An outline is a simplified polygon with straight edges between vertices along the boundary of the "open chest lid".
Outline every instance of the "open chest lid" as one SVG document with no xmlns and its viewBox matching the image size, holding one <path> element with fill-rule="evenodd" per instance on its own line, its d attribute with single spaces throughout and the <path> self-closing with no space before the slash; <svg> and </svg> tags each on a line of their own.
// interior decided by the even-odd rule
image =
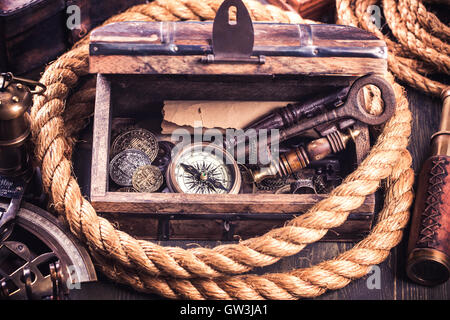
<svg viewBox="0 0 450 320">
<path fill-rule="evenodd" d="M 242 75 L 286 75 L 291 74 L 314 75 L 360 76 L 369 73 L 384 74 L 387 68 L 387 50 L 385 42 L 368 32 L 357 28 L 347 26 L 319 24 L 311 25 L 268 23 L 252 23 L 247 10 L 240 0 L 226 0 L 219 9 L 214 22 L 118 22 L 99 28 L 92 33 L 90 39 L 90 72 L 109 74 L 177 74 L 196 75 L 219 74 Z M 236 20 L 231 22 L 229 9 L 235 7 Z"/>
</svg>

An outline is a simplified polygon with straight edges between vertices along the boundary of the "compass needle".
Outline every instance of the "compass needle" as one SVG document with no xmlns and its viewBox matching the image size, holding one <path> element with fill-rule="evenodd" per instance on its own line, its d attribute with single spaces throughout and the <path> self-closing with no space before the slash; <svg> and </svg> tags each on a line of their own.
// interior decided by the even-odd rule
<svg viewBox="0 0 450 320">
<path fill-rule="evenodd" d="M 236 194 L 240 191 L 241 178 L 239 169 L 233 157 L 222 147 L 203 142 L 204 143 L 196 143 L 186 146 L 173 156 L 166 172 L 166 179 L 169 189 L 174 192 L 206 194 L 232 193 Z"/>
</svg>

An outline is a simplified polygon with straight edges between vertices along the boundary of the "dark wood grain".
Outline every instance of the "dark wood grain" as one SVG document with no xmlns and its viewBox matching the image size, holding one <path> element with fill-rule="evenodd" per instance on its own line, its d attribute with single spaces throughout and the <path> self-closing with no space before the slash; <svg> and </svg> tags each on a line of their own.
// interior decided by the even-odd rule
<svg viewBox="0 0 450 320">
<path fill-rule="evenodd" d="M 278 194 L 222 194 L 212 195 L 176 193 L 172 194 L 162 193 L 138 193 L 108 192 L 103 196 L 93 195 L 91 190 L 91 200 L 94 206 L 98 211 L 105 212 L 117 212 L 140 213 L 144 215 L 148 213 L 166 214 L 179 212 L 196 214 L 215 213 L 251 213 L 255 214 L 272 213 L 276 214 L 291 213 L 302 213 L 309 209 L 312 205 L 326 197 L 326 195 Z M 374 208 L 374 202 L 373 197 L 368 197 L 360 209 L 354 211 L 364 213 L 371 212 Z"/>
<path fill-rule="evenodd" d="M 43 65 L 58 55 L 63 53 L 67 48 L 66 39 L 66 27 L 63 23 L 65 16 L 64 8 L 65 6 L 64 1 L 60 0 L 34 1 L 25 1 L 9 0 L 0 2 L 0 71 L 5 72 L 7 71 L 16 74 L 21 74 Z"/>
<path fill-rule="evenodd" d="M 0 71 L 35 77 L 37 81 L 40 77 L 38 72 L 48 63 L 69 49 L 73 44 L 84 36 L 93 28 L 108 18 L 134 5 L 146 2 L 145 0 L 116 0 L 104 1 L 82 0 L 0 0 Z M 69 22 L 75 22 L 75 12 L 71 6 L 76 6 L 80 11 L 80 27 L 69 28 Z"/>
<path fill-rule="evenodd" d="M 227 241 L 234 240 L 243 240 L 263 234 L 275 228 L 284 226 L 288 220 L 292 219 L 296 214 L 285 214 L 279 213 L 270 215 L 257 213 L 252 213 L 240 215 L 235 213 L 231 214 L 190 214 L 181 212 L 172 214 L 133 214 L 128 212 L 118 213 L 108 213 L 102 212 L 101 216 L 106 218 L 122 231 L 126 232 L 140 239 L 153 240 L 184 240 L 191 239 L 196 241 L 201 240 L 223 240 Z M 366 214 L 358 213 L 351 214 L 343 225 L 332 229 L 320 240 L 322 241 L 354 241 L 362 239 L 371 229 L 374 214 L 370 212 Z"/>
<path fill-rule="evenodd" d="M 173 56 L 169 59 L 165 56 L 138 56 L 116 55 L 112 56 L 90 56 L 90 73 L 102 72 L 106 74 L 206 74 L 224 74 L 239 75 L 258 74 L 267 75 L 279 73 L 295 75 L 300 74 L 329 75 L 343 75 L 348 76 L 363 75 L 367 72 L 382 75 L 386 69 L 386 61 L 381 59 L 337 57 L 329 58 L 320 58 L 320 64 L 317 64 L 317 58 L 268 57 L 266 57 L 266 63 L 262 64 L 204 64 L 199 61 L 199 56 Z"/>
</svg>

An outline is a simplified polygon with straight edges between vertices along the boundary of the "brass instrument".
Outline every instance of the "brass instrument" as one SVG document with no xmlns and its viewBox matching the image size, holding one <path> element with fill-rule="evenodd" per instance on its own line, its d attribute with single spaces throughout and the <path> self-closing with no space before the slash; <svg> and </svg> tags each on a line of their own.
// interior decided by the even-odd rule
<svg viewBox="0 0 450 320">
<path fill-rule="evenodd" d="M 439 131 L 431 136 L 431 155 L 425 162 L 419 177 L 417 193 L 413 215 L 408 248 L 407 273 L 412 280 L 420 284 L 432 286 L 445 282 L 449 278 L 450 272 L 450 174 L 450 86 L 442 92 L 443 106 Z"/>
<path fill-rule="evenodd" d="M 11 199 L 7 212 L 0 212 L 0 241 L 4 240 L 11 234 L 13 222 L 18 211 L 26 188 L 33 176 L 33 168 L 31 159 L 29 153 L 30 120 L 27 111 L 32 105 L 32 94 L 42 94 L 46 87 L 40 83 L 25 79 L 15 77 L 10 73 L 0 73 L 0 197 Z M 26 85 L 35 85 L 39 88 L 33 91 Z"/>
<path fill-rule="evenodd" d="M 16 176 L 27 175 L 26 180 L 31 176 L 32 170 L 27 150 L 27 142 L 30 135 L 30 120 L 27 111 L 32 105 L 32 95 L 36 93 L 41 93 L 45 87 L 40 83 L 20 78 L 15 77 L 10 73 L 0 74 L 0 176 Z M 27 84 L 34 84 L 39 86 L 39 90 L 35 91 L 30 90 Z"/>
<path fill-rule="evenodd" d="M 96 280 L 95 270 L 87 252 L 65 229 L 53 216 L 26 201 L 39 199 L 41 186 L 38 169 L 34 170 L 30 150 L 30 120 L 27 112 L 32 103 L 32 95 L 44 93 L 45 86 L 40 83 L 14 76 L 10 73 L 1 73 L 0 78 L 0 262 L 0 299 L 67 299 L 69 290 L 76 287 L 78 283 Z M 28 85 L 37 85 L 37 90 L 30 89 Z"/>
</svg>

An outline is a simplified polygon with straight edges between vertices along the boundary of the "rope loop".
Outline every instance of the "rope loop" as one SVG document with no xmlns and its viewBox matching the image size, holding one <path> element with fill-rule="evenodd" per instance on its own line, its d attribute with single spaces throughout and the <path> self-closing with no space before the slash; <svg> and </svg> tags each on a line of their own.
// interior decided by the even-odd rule
<svg viewBox="0 0 450 320">
<path fill-rule="evenodd" d="M 192 248 L 164 247 L 149 241 L 139 240 L 117 229 L 106 219 L 99 217 L 88 200 L 84 198 L 71 170 L 71 157 L 77 133 L 93 112 L 95 89 L 95 83 L 88 73 L 88 36 L 46 68 L 41 80 L 47 87 L 44 97 L 36 97 L 31 112 L 33 137 L 36 143 L 35 157 L 40 161 L 45 189 L 49 194 L 55 210 L 66 218 L 72 232 L 87 245 L 101 270 L 112 279 L 129 285 L 137 290 L 155 293 L 170 298 L 193 299 L 294 299 L 319 296 L 328 290 L 342 288 L 354 279 L 365 276 L 372 265 L 382 262 L 402 237 L 402 231 L 408 220 L 412 196 L 413 172 L 411 168 L 411 157 L 406 149 L 411 129 L 411 115 L 403 88 L 394 81 L 394 77 L 387 72 L 386 77 L 393 87 L 397 101 L 397 111 L 386 124 L 371 152 L 358 168 L 351 174 L 325 199 L 315 205 L 306 213 L 291 220 L 286 226 L 272 230 L 264 235 L 233 244 L 220 245 L 214 248 Z M 376 190 L 382 180 L 387 184 L 385 202 L 376 225 L 365 240 L 333 259 L 308 268 L 262 275 L 242 274 L 255 268 L 270 265 L 282 258 L 298 253 L 308 244 L 320 240 L 330 228 L 337 227 L 345 221 L 351 211 L 357 209 L 368 195 Z M 150 3 L 136 6 L 104 22 L 137 21 L 212 20 L 222 0 L 157 0 Z M 252 0 L 244 1 L 253 20 L 292 23 L 307 23 L 300 16 L 285 12 L 276 7 Z M 355 14 L 354 7 L 365 12 L 368 5 L 377 1 L 351 1 L 337 0 L 338 15 L 341 23 L 365 26 L 368 22 Z M 388 57 L 391 70 L 398 76 L 399 70 L 408 70 L 411 76 L 415 76 L 410 53 L 423 52 L 423 46 L 417 45 L 415 49 L 391 50 L 403 54 L 401 59 L 392 53 Z M 438 90 L 440 84 L 416 77 L 414 85 L 432 93 Z M 447 68 L 447 60 L 441 54 L 441 59 L 429 59 L 422 67 Z M 379 109 L 379 97 L 372 95 L 373 111 Z M 438 32 L 429 41 L 438 47 Z M 430 28 L 422 23 L 419 30 Z M 398 78 L 408 81 L 405 76 Z M 405 40 L 411 36 L 407 32 Z"/>
</svg>

